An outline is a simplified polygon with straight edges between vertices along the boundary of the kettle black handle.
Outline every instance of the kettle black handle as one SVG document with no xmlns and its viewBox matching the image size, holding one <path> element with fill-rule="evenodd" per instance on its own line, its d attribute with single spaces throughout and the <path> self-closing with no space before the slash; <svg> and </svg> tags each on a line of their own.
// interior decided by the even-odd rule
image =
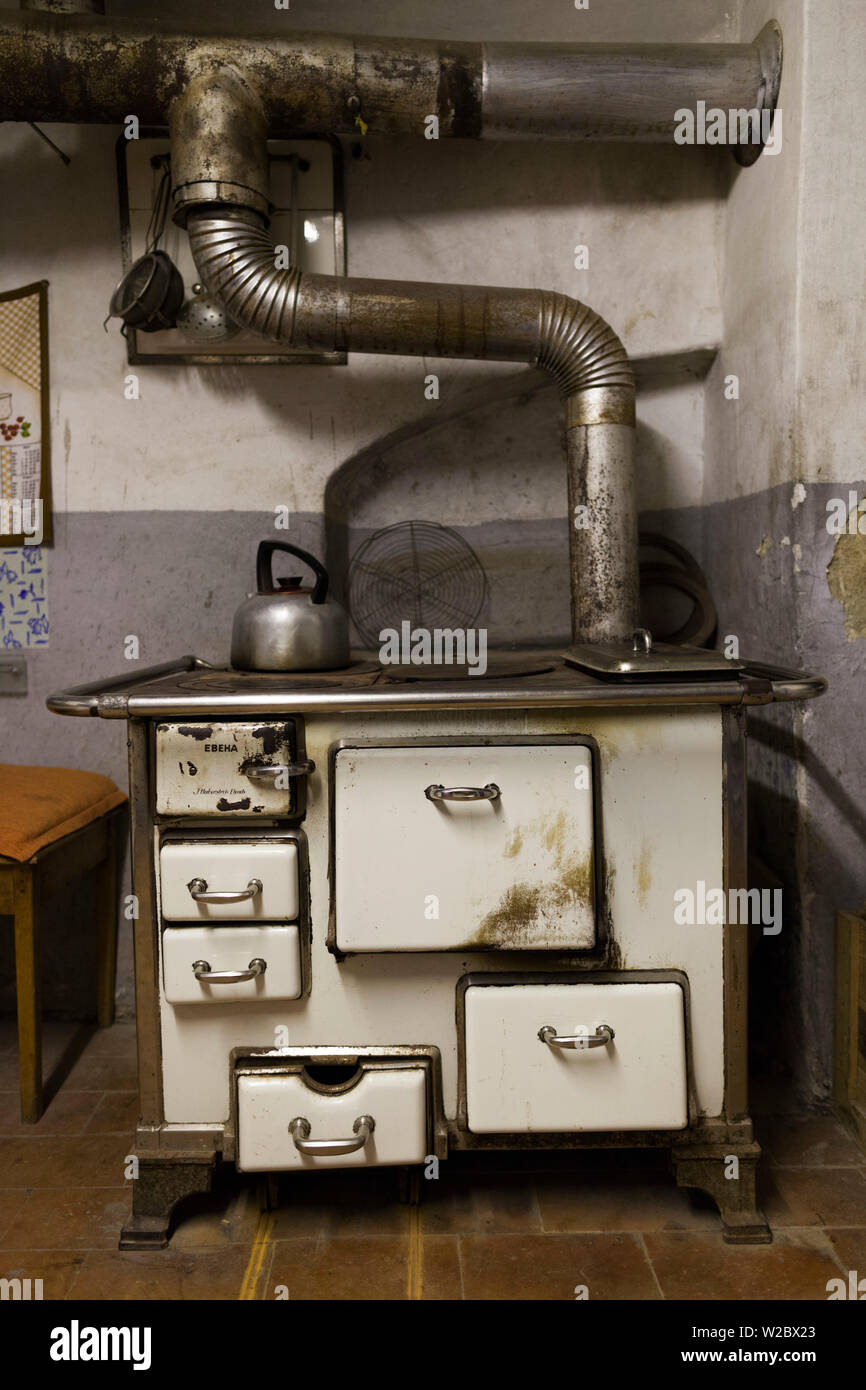
<svg viewBox="0 0 866 1390">
<path fill-rule="evenodd" d="M 323 604 L 328 593 L 329 578 L 324 566 L 312 555 L 300 548 L 284 542 L 271 540 L 265 540 L 259 543 L 256 560 L 257 589 L 261 592 L 274 591 L 272 564 L 273 553 L 278 550 L 285 552 L 305 562 L 314 572 L 316 580 L 310 601 L 315 604 Z"/>
</svg>

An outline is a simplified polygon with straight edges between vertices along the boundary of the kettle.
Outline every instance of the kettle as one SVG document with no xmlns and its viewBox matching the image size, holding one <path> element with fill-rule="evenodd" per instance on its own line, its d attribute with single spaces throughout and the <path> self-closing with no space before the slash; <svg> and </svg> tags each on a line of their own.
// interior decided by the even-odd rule
<svg viewBox="0 0 866 1390">
<path fill-rule="evenodd" d="M 237 669 L 255 671 L 306 671 L 336 669 L 350 663 L 348 617 L 342 605 L 327 597 L 329 581 L 327 572 L 320 562 L 302 549 L 280 541 L 265 540 L 258 545 L 256 561 L 257 592 L 248 596 L 234 616 L 230 664 Z M 300 576 L 274 581 L 272 571 L 273 553 L 278 550 L 283 551 L 304 562 L 316 575 L 313 589 L 302 587 Z"/>
</svg>

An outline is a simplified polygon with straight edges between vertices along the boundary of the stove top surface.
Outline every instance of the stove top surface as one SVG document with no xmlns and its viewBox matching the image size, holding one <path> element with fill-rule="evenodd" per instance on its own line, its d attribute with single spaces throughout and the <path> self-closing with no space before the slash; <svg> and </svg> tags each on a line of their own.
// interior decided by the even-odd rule
<svg viewBox="0 0 866 1390">
<path fill-rule="evenodd" d="M 638 680 L 625 678 L 623 674 L 578 669 L 563 650 L 531 649 L 520 651 L 490 651 L 484 675 L 473 675 L 468 668 L 383 667 L 367 653 L 357 653 L 350 666 L 330 672 L 246 672 L 212 665 L 190 655 L 148 670 L 66 690 L 50 697 L 47 706 L 58 714 L 98 715 L 106 718 L 274 715 L 444 708 L 566 708 L 582 705 L 695 705 L 766 704 L 775 701 L 811 698 L 827 688 L 823 678 L 744 661 L 739 669 L 719 668 L 720 653 L 704 653 L 694 669 L 670 673 L 649 673 Z"/>
</svg>

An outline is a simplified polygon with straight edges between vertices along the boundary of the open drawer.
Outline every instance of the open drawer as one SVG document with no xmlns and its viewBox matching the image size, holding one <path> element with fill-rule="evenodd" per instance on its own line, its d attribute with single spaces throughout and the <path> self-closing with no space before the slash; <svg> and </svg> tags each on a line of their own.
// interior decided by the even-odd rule
<svg viewBox="0 0 866 1390">
<path fill-rule="evenodd" d="M 243 1171 L 360 1167 L 422 1163 L 429 1151 L 429 1059 L 359 1059 L 356 1065 L 335 1068 L 330 1062 L 319 1066 L 309 1055 L 267 1067 L 241 1064 L 237 1070 L 237 1110 L 238 1168 Z"/>
<path fill-rule="evenodd" d="M 303 991 L 298 927 L 293 925 L 242 926 L 244 925 L 166 927 L 162 939 L 164 997 L 169 1004 L 198 1004 L 297 999 Z"/>
<path fill-rule="evenodd" d="M 647 1130 L 678 1130 L 688 1123 L 686 1047 L 683 987 L 673 981 L 597 983 L 533 982 L 527 977 L 506 985 L 495 977 L 468 977 L 464 989 L 465 1025 L 465 1095 L 467 1128 L 474 1133 L 506 1133 Z"/>
<path fill-rule="evenodd" d="M 334 762 L 334 927 L 331 945 L 344 952 L 567 949 L 590 949 L 596 945 L 596 892 L 598 856 L 594 833 L 594 794 L 591 749 L 586 741 L 531 743 L 517 744 L 340 747 Z"/>
<path fill-rule="evenodd" d="M 208 921 L 267 920 L 292 921 L 299 916 L 299 877 L 297 844 L 273 839 L 225 840 L 191 839 L 180 841 L 167 841 L 160 850 L 160 880 L 162 915 L 166 921 Z"/>
</svg>

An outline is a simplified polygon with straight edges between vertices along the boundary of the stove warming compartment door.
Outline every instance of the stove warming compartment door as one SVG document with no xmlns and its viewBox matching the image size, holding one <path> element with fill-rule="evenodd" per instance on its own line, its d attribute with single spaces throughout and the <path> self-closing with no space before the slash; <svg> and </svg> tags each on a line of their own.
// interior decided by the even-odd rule
<svg viewBox="0 0 866 1390">
<path fill-rule="evenodd" d="M 596 859 L 592 749 L 587 743 L 547 743 L 340 748 L 335 759 L 334 814 L 334 906 L 336 947 L 345 952 L 366 952 L 507 949 L 592 949 L 596 943 Z"/>
</svg>

